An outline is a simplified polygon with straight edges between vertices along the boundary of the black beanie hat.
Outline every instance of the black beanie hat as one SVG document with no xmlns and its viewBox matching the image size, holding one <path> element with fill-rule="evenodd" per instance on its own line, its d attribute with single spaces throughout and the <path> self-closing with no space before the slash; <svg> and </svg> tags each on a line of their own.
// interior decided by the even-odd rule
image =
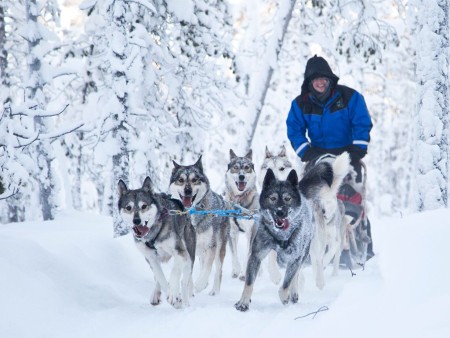
<svg viewBox="0 0 450 338">
<path fill-rule="evenodd" d="M 322 57 L 315 55 L 307 61 L 304 76 L 304 80 L 301 89 L 302 94 L 308 91 L 308 86 L 311 80 L 318 77 L 324 77 L 329 78 L 331 82 L 330 85 L 333 89 L 337 84 L 339 77 L 334 74 L 331 69 L 327 61 Z"/>
</svg>

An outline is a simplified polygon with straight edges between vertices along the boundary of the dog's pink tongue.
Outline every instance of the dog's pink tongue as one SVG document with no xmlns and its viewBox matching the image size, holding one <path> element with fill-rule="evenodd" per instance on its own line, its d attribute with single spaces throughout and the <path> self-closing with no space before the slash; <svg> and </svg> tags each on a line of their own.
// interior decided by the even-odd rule
<svg viewBox="0 0 450 338">
<path fill-rule="evenodd" d="M 277 219 L 277 227 L 283 230 L 285 230 L 289 228 L 289 222 L 287 218 L 283 219 Z"/>
<path fill-rule="evenodd" d="M 148 232 L 149 228 L 145 226 L 141 225 L 137 225 L 139 226 L 134 226 L 133 229 L 136 235 L 136 236 L 140 237 L 144 237 Z"/>
<path fill-rule="evenodd" d="M 239 182 L 238 185 L 238 189 L 239 191 L 243 191 L 245 189 L 246 185 L 246 183 L 244 182 Z"/>
<path fill-rule="evenodd" d="M 189 208 L 190 207 L 192 206 L 192 198 L 190 197 L 183 196 L 182 201 L 182 202 L 184 206 Z"/>
</svg>

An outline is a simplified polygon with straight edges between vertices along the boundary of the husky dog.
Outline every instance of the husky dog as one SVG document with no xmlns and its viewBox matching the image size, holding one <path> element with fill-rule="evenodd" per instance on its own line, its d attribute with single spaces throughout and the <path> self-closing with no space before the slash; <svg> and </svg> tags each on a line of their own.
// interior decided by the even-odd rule
<svg viewBox="0 0 450 338">
<path fill-rule="evenodd" d="M 284 145 L 283 145 L 278 155 L 273 155 L 269 150 L 266 145 L 265 152 L 265 157 L 262 164 L 260 173 L 259 178 L 259 183 L 261 187 L 265 176 L 268 169 L 271 169 L 274 173 L 276 178 L 280 180 L 286 180 L 287 176 L 293 167 L 292 163 L 289 160 L 286 155 L 286 149 Z"/>
<path fill-rule="evenodd" d="M 285 181 L 277 180 L 273 171 L 269 168 L 264 179 L 260 199 L 260 215 L 257 226 L 252 237 L 250 256 L 247 264 L 245 286 L 241 298 L 235 305 L 236 309 L 242 311 L 248 311 L 254 284 L 261 262 L 271 249 L 276 251 L 279 265 L 286 267 L 285 275 L 279 290 L 279 296 L 282 304 L 286 304 L 290 301 L 294 303 L 298 302 L 298 287 L 297 278 L 300 267 L 309 253 L 310 243 L 315 231 L 313 215 L 313 202 L 318 196 L 323 186 L 327 184 L 331 186 L 332 176 L 332 166 L 328 163 L 319 163 L 315 169 L 307 173 L 299 183 L 296 171 L 292 170 Z"/>
<path fill-rule="evenodd" d="M 151 301 L 151 305 L 158 305 L 161 300 L 161 290 L 167 294 L 168 302 L 176 308 L 189 305 L 189 298 L 192 293 L 192 270 L 195 257 L 196 239 L 195 231 L 186 215 L 169 215 L 169 210 L 183 211 L 183 207 L 178 201 L 169 199 L 167 195 L 154 193 L 149 176 L 144 181 L 141 189 L 129 190 L 121 179 L 118 184 L 119 196 L 118 208 L 120 214 L 125 223 L 132 227 L 135 242 L 140 252 L 144 255 L 154 274 L 156 284 Z M 173 256 L 173 265 L 170 276 L 169 283 L 166 279 L 161 267 L 161 262 L 166 262 Z"/>
<path fill-rule="evenodd" d="M 314 213 L 316 224 L 316 230 L 313 238 L 311 242 L 310 253 L 311 262 L 315 278 L 316 286 L 321 290 L 325 285 L 324 270 L 333 259 L 333 275 L 336 275 L 339 269 L 340 256 L 344 246 L 345 232 L 346 228 L 345 217 L 345 209 L 342 201 L 338 200 L 337 196 L 340 186 L 350 170 L 350 160 L 347 152 L 337 156 L 327 154 L 320 157 L 307 165 L 306 171 L 314 170 L 318 163 L 327 162 L 331 164 L 333 174 L 331 186 L 326 185 L 322 189 L 317 200 L 314 201 Z"/>
<path fill-rule="evenodd" d="M 209 294 L 214 295 L 219 294 L 222 275 L 222 270 L 223 262 L 226 250 L 226 246 L 230 233 L 230 222 L 228 217 L 211 217 L 210 215 L 198 214 L 192 213 L 191 220 L 197 235 L 197 244 L 196 251 L 201 263 L 201 269 L 200 274 L 194 285 L 195 292 L 199 292 L 203 290 L 207 287 L 209 277 L 214 260 L 216 268 L 213 287 Z M 187 209 L 193 207 L 199 210 L 221 210 L 230 208 L 229 204 L 225 202 L 221 196 L 210 189 L 209 181 L 204 172 L 200 156 L 197 162 L 192 165 L 182 166 L 173 161 L 174 167 L 171 175 L 169 188 L 173 198 L 179 199 Z"/>
<path fill-rule="evenodd" d="M 285 180 L 287 176 L 293 167 L 292 163 L 289 160 L 286 155 L 286 149 L 283 144 L 280 151 L 277 155 L 273 155 L 266 145 L 265 152 L 265 157 L 262 164 L 259 177 L 259 185 L 262 186 L 264 178 L 269 168 L 274 172 L 276 178 L 280 180 Z M 277 267 L 277 260 L 276 253 L 273 251 L 268 254 L 268 270 L 271 281 L 275 284 L 279 283 L 282 277 L 281 273 Z"/>
<path fill-rule="evenodd" d="M 254 169 L 254 165 L 252 161 L 252 149 L 243 157 L 237 156 L 231 148 L 230 150 L 230 161 L 228 165 L 228 169 L 225 176 L 226 190 L 225 194 L 227 200 L 244 208 L 253 211 L 259 209 L 259 196 L 256 185 L 256 174 Z M 240 277 L 238 279 L 245 280 L 245 272 L 241 272 L 241 267 L 238 256 L 238 245 L 239 232 L 245 232 L 247 239 L 247 248 L 250 248 L 250 242 L 252 229 L 255 225 L 254 220 L 240 219 L 233 218 L 231 222 L 230 246 L 232 257 L 232 278 Z M 246 265 L 248 249 L 243 262 L 244 268 Z"/>
<path fill-rule="evenodd" d="M 341 263 L 351 269 L 356 267 L 355 263 L 363 267 L 367 260 L 374 256 L 371 232 L 370 222 L 367 216 L 367 209 L 365 201 L 365 185 L 367 177 L 367 172 L 365 164 L 361 161 L 362 180 L 358 182 L 355 178 L 357 173 L 353 170 L 350 171 L 339 190 L 338 197 L 343 203 L 345 208 L 346 222 L 347 226 L 345 235 L 344 246 L 341 258 Z"/>
</svg>

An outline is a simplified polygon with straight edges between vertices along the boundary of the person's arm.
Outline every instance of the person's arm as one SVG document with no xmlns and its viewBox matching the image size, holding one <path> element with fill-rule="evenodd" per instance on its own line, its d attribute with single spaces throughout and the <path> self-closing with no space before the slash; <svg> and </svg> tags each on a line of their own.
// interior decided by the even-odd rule
<svg viewBox="0 0 450 338">
<path fill-rule="evenodd" d="M 304 119 L 303 114 L 301 110 L 298 106 L 295 100 L 292 103 L 286 122 L 287 126 L 287 134 L 293 148 L 297 155 L 302 158 L 306 150 L 311 147 L 308 140 L 306 137 L 306 129 L 307 131 L 306 123 Z"/>
<path fill-rule="evenodd" d="M 371 118 L 369 113 L 364 99 L 362 95 L 357 92 L 355 92 L 351 99 L 349 103 L 351 123 L 352 129 L 352 135 L 353 145 L 359 147 L 366 152 L 370 141 L 370 132 L 372 127 L 372 123 Z"/>
</svg>

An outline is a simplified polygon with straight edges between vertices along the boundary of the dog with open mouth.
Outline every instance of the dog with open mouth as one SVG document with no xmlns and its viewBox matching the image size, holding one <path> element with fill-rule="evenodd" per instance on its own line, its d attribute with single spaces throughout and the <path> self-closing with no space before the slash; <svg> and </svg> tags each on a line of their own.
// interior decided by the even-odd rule
<svg viewBox="0 0 450 338">
<path fill-rule="evenodd" d="M 252 158 L 252 150 L 250 149 L 245 156 L 237 156 L 234 151 L 230 148 L 230 159 L 225 177 L 225 198 L 229 201 L 238 206 L 251 211 L 256 211 L 259 207 L 259 195 L 256 184 L 256 174 Z M 250 244 L 252 229 L 255 225 L 254 219 L 232 218 L 231 223 L 230 239 L 229 243 L 232 259 L 232 278 L 238 278 L 245 281 L 245 271 L 240 270 L 242 265 L 245 269 Z M 246 234 L 247 244 L 245 252 L 239 254 L 238 242 L 240 233 Z M 240 260 L 243 264 L 241 265 Z"/>
<path fill-rule="evenodd" d="M 226 247 L 230 234 L 230 221 L 228 217 L 220 217 L 222 216 L 211 217 L 211 215 L 197 213 L 193 212 L 190 217 L 196 232 L 197 238 L 197 243 L 196 252 L 201 264 L 200 273 L 194 284 L 194 291 L 199 292 L 203 290 L 207 287 L 213 263 L 215 261 L 215 271 L 213 287 L 209 293 L 211 295 L 219 294 L 222 277 L 222 271 L 223 263 L 226 251 Z M 204 173 L 201 156 L 194 165 L 180 165 L 173 160 L 174 167 L 170 179 L 169 189 L 172 197 L 180 200 L 183 204 L 185 208 L 194 208 L 198 210 L 228 210 L 231 206 L 218 194 L 211 190 L 208 178 Z"/>
<path fill-rule="evenodd" d="M 177 309 L 189 305 L 189 299 L 192 294 L 192 271 L 195 258 L 196 240 L 196 233 L 187 215 L 182 213 L 184 208 L 179 201 L 170 199 L 168 195 L 153 192 L 151 180 L 148 176 L 143 183 L 142 188 L 133 190 L 127 188 L 126 184 L 120 179 L 118 183 L 119 199 L 118 203 L 119 213 L 125 223 L 132 228 L 135 242 L 138 249 L 144 256 L 154 274 L 156 284 L 151 301 L 151 305 L 158 305 L 161 301 L 161 291 L 166 293 L 168 302 Z M 169 280 L 167 280 L 160 264 L 166 262 L 173 257 L 173 262 Z"/>
<path fill-rule="evenodd" d="M 320 163 L 316 168 L 305 175 L 299 183 L 296 170 L 291 170 L 286 180 L 278 180 L 272 170 L 268 169 L 264 179 L 260 199 L 260 204 L 258 224 L 252 236 L 250 255 L 247 263 L 245 284 L 241 299 L 234 305 L 238 311 L 248 311 L 255 280 L 262 261 L 272 249 L 277 253 L 277 261 L 280 267 L 285 269 L 285 274 L 279 289 L 279 296 L 282 304 L 294 303 L 298 302 L 298 272 L 309 253 L 310 244 L 315 231 L 315 227 L 313 211 L 313 202 L 317 197 L 324 185 L 330 185 L 332 180 L 332 170 L 329 163 Z"/>
</svg>

